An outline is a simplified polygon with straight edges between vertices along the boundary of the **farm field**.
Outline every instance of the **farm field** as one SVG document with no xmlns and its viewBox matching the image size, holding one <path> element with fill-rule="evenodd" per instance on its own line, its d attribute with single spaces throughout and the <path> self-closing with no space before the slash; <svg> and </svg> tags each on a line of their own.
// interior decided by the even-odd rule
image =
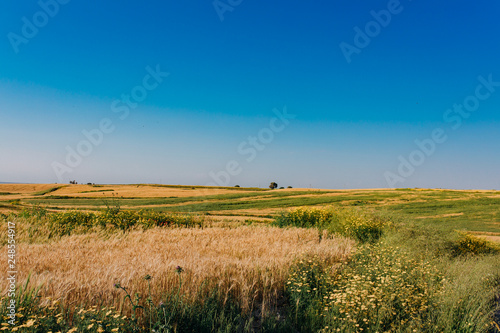
<svg viewBox="0 0 500 333">
<path fill-rule="evenodd" d="M 498 294 L 500 281 L 500 191 L 461 191 L 434 189 L 381 189 L 359 190 L 271 189 L 134 184 L 118 185 L 0 184 L 1 242 L 7 254 L 8 222 L 15 222 L 18 268 L 18 331 L 35 332 L 397 332 L 499 332 Z M 5 324 L 8 320 L 5 299 L 8 283 L 4 279 L 0 284 L 3 293 L 2 310 Z M 7 267 L 7 256 L 1 256 L 1 267 Z M 10 331 L 11 326 L 2 324 L 2 330 Z"/>
<path fill-rule="evenodd" d="M 225 187 L 227 188 L 211 188 L 199 186 L 153 185 L 142 184 L 132 185 L 68 185 L 46 184 L 0 184 L 0 213 L 15 212 L 28 207 L 37 206 L 43 207 L 51 211 L 76 210 L 90 211 L 118 205 L 122 208 L 131 210 L 148 209 L 160 212 L 180 212 L 206 214 L 217 220 L 247 220 L 270 221 L 276 213 L 283 209 L 303 206 L 318 207 L 329 205 L 348 206 L 391 211 L 416 220 L 425 225 L 433 225 L 445 229 L 451 228 L 475 232 L 476 234 L 491 237 L 500 235 L 500 191 L 472 191 L 431 189 L 361 190 L 269 189 Z"/>
</svg>

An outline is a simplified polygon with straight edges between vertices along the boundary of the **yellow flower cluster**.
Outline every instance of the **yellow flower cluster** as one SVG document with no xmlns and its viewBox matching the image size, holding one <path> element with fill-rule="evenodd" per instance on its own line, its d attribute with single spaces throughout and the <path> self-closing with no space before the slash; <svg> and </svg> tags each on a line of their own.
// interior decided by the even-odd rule
<svg viewBox="0 0 500 333">
<path fill-rule="evenodd" d="M 98 308 L 96 305 L 89 308 L 84 308 L 76 309 L 73 315 L 72 324 L 73 327 L 67 328 L 63 314 L 59 312 L 58 301 L 52 301 L 50 305 L 50 298 L 46 298 L 45 303 L 49 302 L 49 304 L 39 308 L 37 313 L 32 313 L 32 309 L 21 307 L 18 309 L 16 315 L 19 319 L 14 326 L 8 323 L 2 323 L 0 331 L 7 332 L 38 332 L 42 328 L 49 333 L 59 333 L 94 332 L 101 333 L 106 331 L 117 332 L 123 331 L 124 321 L 129 318 L 121 315 L 114 307 L 106 308 Z M 58 327 L 52 332 L 49 327 Z"/>
<path fill-rule="evenodd" d="M 287 286 L 295 307 L 299 310 L 312 304 L 317 308 L 327 325 L 323 328 L 323 332 L 382 332 L 389 331 L 396 325 L 404 326 L 410 323 L 414 324 L 422 313 L 428 312 L 429 308 L 434 306 L 438 296 L 443 292 L 443 275 L 432 265 L 428 262 L 421 262 L 410 258 L 408 254 L 397 248 L 377 246 L 364 246 L 355 256 L 351 262 L 342 267 L 333 275 L 313 258 L 309 260 L 304 259 L 298 262 L 295 268 L 290 275 Z"/>
<path fill-rule="evenodd" d="M 296 299 L 302 299 L 299 301 L 304 301 L 309 298 L 317 296 L 324 292 L 325 288 L 332 283 L 332 279 L 331 275 L 326 273 L 322 263 L 316 255 L 312 257 L 299 260 L 291 270 L 287 284 L 288 291 L 293 294 Z"/>
<path fill-rule="evenodd" d="M 277 224 L 281 226 L 314 227 L 326 230 L 331 233 L 339 234 L 356 239 L 362 242 L 368 242 L 378 239 L 382 234 L 383 228 L 389 224 L 389 221 L 371 213 L 363 211 L 359 209 L 347 207 L 338 207 L 333 206 L 325 208 L 299 207 L 291 210 L 277 217 Z"/>
<path fill-rule="evenodd" d="M 290 221 L 289 224 L 297 226 L 306 227 L 320 226 L 324 225 L 331 219 L 333 215 L 333 211 L 327 209 L 323 209 L 307 207 L 299 207 L 288 212 L 287 217 Z"/>
<path fill-rule="evenodd" d="M 420 263 L 410 258 L 402 251 L 393 248 L 367 247 L 362 255 L 361 262 L 357 263 L 358 270 L 347 269 L 343 274 L 336 276 L 334 284 L 336 288 L 325 298 L 324 312 L 334 320 L 343 323 L 342 327 L 362 331 L 376 326 L 384 330 L 397 323 L 405 324 L 409 320 L 415 319 L 417 314 L 427 310 L 431 301 L 431 294 L 436 291 L 431 286 L 441 284 L 443 277 L 429 262 Z M 359 267 L 365 267 L 361 271 Z"/>
</svg>

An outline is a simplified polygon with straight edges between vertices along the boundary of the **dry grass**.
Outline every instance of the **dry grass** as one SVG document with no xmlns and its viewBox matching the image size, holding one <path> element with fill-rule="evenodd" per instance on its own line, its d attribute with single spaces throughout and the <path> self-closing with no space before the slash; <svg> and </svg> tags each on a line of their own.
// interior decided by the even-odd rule
<svg viewBox="0 0 500 333">
<path fill-rule="evenodd" d="M 212 215 L 223 215 L 228 213 L 229 212 L 235 216 L 248 216 L 248 215 L 252 216 L 251 219 L 255 216 L 264 216 L 273 215 L 283 210 L 283 208 L 251 208 L 247 209 L 233 209 L 229 211 L 225 210 L 219 211 L 215 210 L 211 211 L 207 211 Z M 230 217 L 233 218 L 233 216 Z"/>
<path fill-rule="evenodd" d="M 244 190 L 212 188 L 186 188 L 164 187 L 149 185 L 104 185 L 96 187 L 90 185 L 76 184 L 77 185 L 69 184 L 51 193 L 51 195 L 62 195 L 80 197 L 109 197 L 113 196 L 124 197 L 136 197 L 140 198 L 155 197 L 184 197 L 242 193 L 247 193 L 248 191 Z M 54 184 L 0 184 L 0 192 L 9 192 L 18 194 L 15 198 L 31 197 L 33 193 L 53 188 L 62 185 Z"/>
<path fill-rule="evenodd" d="M 423 219 L 440 218 L 453 217 L 462 216 L 465 214 L 463 213 L 448 213 L 450 214 L 445 214 L 429 216 L 423 216 L 415 217 L 415 219 Z"/>
<path fill-rule="evenodd" d="M 477 236 L 491 242 L 500 243 L 500 236 L 481 235 L 479 235 Z"/>
<path fill-rule="evenodd" d="M 49 244 L 20 244 L 18 248 L 19 274 L 18 283 L 23 283 L 31 270 L 31 280 L 35 285 L 43 284 L 42 295 L 62 300 L 63 304 L 99 303 L 120 306 L 124 296 L 114 288 L 113 283 L 120 283 L 134 293 L 138 292 L 144 296 L 147 292 L 147 285 L 143 278 L 147 273 L 152 276 L 152 298 L 158 301 L 162 292 L 176 290 L 180 278 L 174 268 L 179 265 L 186 271 L 182 275 L 182 292 L 193 297 L 203 280 L 209 280 L 213 286 L 218 285 L 222 292 L 234 295 L 245 309 L 251 309 L 257 304 L 266 307 L 276 302 L 287 278 L 289 269 L 295 258 L 305 255 L 317 255 L 324 261 L 332 264 L 343 261 L 350 253 L 354 245 L 352 241 L 345 238 L 323 239 L 320 243 L 317 230 L 267 228 L 242 226 L 234 228 L 178 229 L 152 229 L 144 232 L 134 231 L 128 234 L 115 234 L 106 239 L 98 234 L 68 236 Z M 0 265 L 6 268 L 6 256 L 1 256 Z M 0 287 L 6 290 L 6 280 L 1 280 Z"/>
<path fill-rule="evenodd" d="M 0 192 L 7 192 L 25 194 L 30 194 L 36 192 L 47 190 L 55 187 L 59 185 L 55 184 L 0 184 Z"/>
<path fill-rule="evenodd" d="M 249 220 L 253 222 L 263 223 L 264 224 L 269 223 L 273 221 L 273 219 L 269 218 L 249 216 L 236 216 L 230 215 L 232 216 L 222 215 L 210 215 L 211 226 L 212 225 L 217 225 L 217 223 L 222 222 L 230 224 L 234 226 L 237 225 L 241 225 L 245 223 L 245 222 Z"/>
<path fill-rule="evenodd" d="M 247 190 L 213 188 L 188 188 L 165 187 L 150 185 L 104 185 L 97 187 L 89 185 L 77 184 L 65 184 L 64 187 L 52 192 L 51 195 L 63 195 L 79 197 L 112 197 L 110 196 L 143 198 L 152 197 L 184 197 L 214 195 L 244 193 L 248 193 Z M 20 198 L 30 196 L 36 192 L 50 189 L 62 185 L 60 184 L 0 184 L 0 192 L 4 192 L 19 193 L 15 198 Z M 310 191 L 319 192 L 332 191 L 325 189 L 317 189 L 294 188 L 290 189 L 281 189 L 282 192 Z M 371 191 L 369 190 L 339 190 L 341 193 L 326 194 L 329 195 L 341 195 L 344 193 L 361 192 Z M 303 197 L 308 195 L 299 195 Z M 314 194 L 309 195 L 314 196 Z"/>
<path fill-rule="evenodd" d="M 500 233 L 498 232 L 483 232 L 469 231 L 468 233 L 472 234 L 478 237 L 491 242 L 500 243 Z"/>
<path fill-rule="evenodd" d="M 243 193 L 249 192 L 242 190 L 233 190 L 213 188 L 182 188 L 158 187 L 145 185 L 105 185 L 101 187 L 96 187 L 84 185 L 72 185 L 57 191 L 56 195 L 66 195 L 78 197 L 110 197 L 114 195 L 120 197 L 135 197 L 139 198 L 156 197 L 185 197 L 226 194 Z M 82 193 L 80 192 L 93 191 L 104 191 L 105 192 L 92 192 Z M 105 191 L 107 190 L 114 190 L 112 191 Z"/>
</svg>

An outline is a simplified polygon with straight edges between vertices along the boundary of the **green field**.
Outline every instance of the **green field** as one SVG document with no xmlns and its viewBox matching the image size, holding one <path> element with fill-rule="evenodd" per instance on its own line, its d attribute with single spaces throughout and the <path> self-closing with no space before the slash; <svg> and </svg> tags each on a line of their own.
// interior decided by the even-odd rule
<svg viewBox="0 0 500 333">
<path fill-rule="evenodd" d="M 55 195 L 58 187 L 33 194 L 19 200 L 10 200 L 8 193 L 0 198 L 0 205 L 5 207 L 14 202 L 13 208 L 27 207 L 35 205 L 46 207 L 52 210 L 95 210 L 111 205 L 118 205 L 127 209 L 151 209 L 156 211 L 185 212 L 216 214 L 227 216 L 270 217 L 278 210 L 292 207 L 333 205 L 344 206 L 354 206 L 381 211 L 397 212 L 403 216 L 417 219 L 423 224 L 435 225 L 440 227 L 482 232 L 500 232 L 500 191 L 464 191 L 415 189 L 343 191 L 287 190 L 244 189 L 244 193 L 230 193 L 236 188 L 226 188 L 229 193 L 213 195 L 154 197 L 109 197 L 113 190 L 99 190 L 108 196 L 96 197 L 78 197 L 70 195 Z M 83 193 L 100 192 L 98 190 L 78 192 Z M 180 186 L 179 188 L 193 189 L 193 187 Z M 174 185 L 165 188 L 176 188 Z"/>
</svg>

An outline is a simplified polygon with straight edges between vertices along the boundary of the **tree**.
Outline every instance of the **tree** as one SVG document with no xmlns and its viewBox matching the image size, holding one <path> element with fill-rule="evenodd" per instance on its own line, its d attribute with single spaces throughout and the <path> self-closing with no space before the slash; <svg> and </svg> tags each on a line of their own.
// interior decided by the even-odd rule
<svg viewBox="0 0 500 333">
<path fill-rule="evenodd" d="M 279 185 L 275 182 L 271 182 L 269 186 L 270 189 L 276 189 L 278 186 Z"/>
</svg>

